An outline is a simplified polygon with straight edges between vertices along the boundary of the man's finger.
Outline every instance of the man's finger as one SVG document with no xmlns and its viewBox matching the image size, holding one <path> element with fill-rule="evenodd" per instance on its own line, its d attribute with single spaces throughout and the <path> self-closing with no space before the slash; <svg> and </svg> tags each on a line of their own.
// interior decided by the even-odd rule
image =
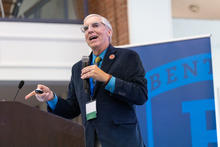
<svg viewBox="0 0 220 147">
<path fill-rule="evenodd" d="M 89 65 L 91 66 L 87 66 L 81 70 L 81 75 L 89 72 L 92 70 L 96 70 L 94 69 L 99 68 L 95 65 Z"/>
<path fill-rule="evenodd" d="M 28 99 L 36 94 L 35 91 L 32 91 L 32 92 L 25 96 L 26 101 Z"/>
<path fill-rule="evenodd" d="M 90 68 L 88 67 L 86 67 L 82 69 L 81 74 L 81 75 L 85 74 L 90 71 Z"/>
</svg>

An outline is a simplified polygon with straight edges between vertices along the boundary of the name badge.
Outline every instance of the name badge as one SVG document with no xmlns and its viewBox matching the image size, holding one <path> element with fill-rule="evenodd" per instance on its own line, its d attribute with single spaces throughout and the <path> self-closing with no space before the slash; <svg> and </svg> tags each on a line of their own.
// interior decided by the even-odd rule
<svg viewBox="0 0 220 147">
<path fill-rule="evenodd" d="M 86 105 L 86 119 L 89 120 L 93 119 L 97 117 L 96 104 L 96 100 L 95 100 L 91 102 L 88 102 Z"/>
</svg>

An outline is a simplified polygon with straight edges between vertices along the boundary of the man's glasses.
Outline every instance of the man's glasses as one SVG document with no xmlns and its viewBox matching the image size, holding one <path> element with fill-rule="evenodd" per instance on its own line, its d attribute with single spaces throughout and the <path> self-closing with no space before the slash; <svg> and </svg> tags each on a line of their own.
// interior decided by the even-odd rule
<svg viewBox="0 0 220 147">
<path fill-rule="evenodd" d="M 84 33 L 90 28 L 88 27 L 92 27 L 94 29 L 98 28 L 102 25 L 104 25 L 104 23 L 100 22 L 96 22 L 89 25 L 85 26 L 83 26 L 81 28 L 82 32 Z"/>
</svg>

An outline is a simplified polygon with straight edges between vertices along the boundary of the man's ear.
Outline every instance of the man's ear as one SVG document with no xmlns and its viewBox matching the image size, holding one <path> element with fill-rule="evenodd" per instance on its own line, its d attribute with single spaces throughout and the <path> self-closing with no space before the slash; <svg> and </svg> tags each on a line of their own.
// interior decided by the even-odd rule
<svg viewBox="0 0 220 147">
<path fill-rule="evenodd" d="M 110 38 L 112 37 L 112 31 L 113 30 L 109 29 L 107 31 Z"/>
</svg>

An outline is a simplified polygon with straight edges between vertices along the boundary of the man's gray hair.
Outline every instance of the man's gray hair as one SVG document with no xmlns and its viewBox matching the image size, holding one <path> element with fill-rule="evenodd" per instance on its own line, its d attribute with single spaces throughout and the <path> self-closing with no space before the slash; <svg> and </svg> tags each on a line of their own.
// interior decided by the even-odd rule
<svg viewBox="0 0 220 147">
<path fill-rule="evenodd" d="M 90 17 L 97 16 L 95 17 L 100 17 L 103 24 L 104 24 L 112 31 L 113 31 L 112 28 L 112 27 L 109 21 L 104 17 L 100 15 L 96 14 L 91 14 L 87 16 L 86 16 L 83 21 L 84 23 L 86 20 L 87 19 Z"/>
</svg>

